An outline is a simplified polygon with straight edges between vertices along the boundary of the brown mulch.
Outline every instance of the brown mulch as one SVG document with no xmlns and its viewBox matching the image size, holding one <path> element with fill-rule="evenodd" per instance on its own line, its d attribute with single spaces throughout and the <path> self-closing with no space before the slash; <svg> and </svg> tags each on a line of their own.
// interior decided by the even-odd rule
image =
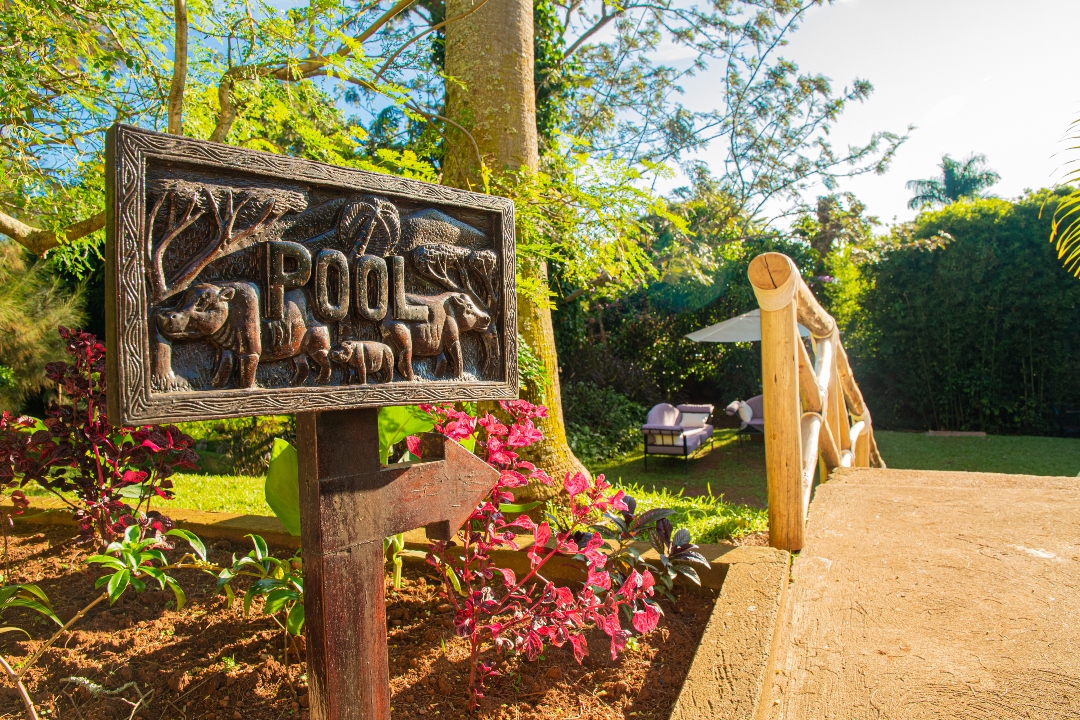
<svg viewBox="0 0 1080 720">
<path fill-rule="evenodd" d="M 757 532 L 749 533 L 733 539 L 729 542 L 739 546 L 746 546 L 765 547 L 769 546 L 769 533 L 767 530 Z"/>
<path fill-rule="evenodd" d="M 306 668 L 290 649 L 287 667 L 283 662 L 283 633 L 273 621 L 255 611 L 244 620 L 240 601 L 228 609 L 211 576 L 185 570 L 175 575 L 187 592 L 189 604 L 178 614 L 171 592 L 149 591 L 137 596 L 130 592 L 114 606 L 98 605 L 46 654 L 29 674 L 28 686 L 44 717 L 101 720 L 119 718 L 236 720 L 307 719 Z M 487 658 L 501 673 L 485 685 L 485 697 L 475 717 L 508 720 L 667 718 L 708 619 L 714 598 L 707 594 L 680 593 L 678 604 L 661 601 L 665 615 L 658 630 L 616 661 L 611 660 L 608 639 L 598 630 L 589 635 L 589 656 L 577 666 L 568 647 L 548 649 L 540 660 L 532 664 L 520 657 L 498 658 L 489 652 Z M 435 579 L 407 564 L 403 589 L 387 588 L 392 717 L 430 719 L 467 718 L 467 643 L 453 634 L 451 618 Z M 20 528 L 10 540 L 10 583 L 37 583 L 49 596 L 60 618 L 67 621 L 96 596 L 94 577 L 81 562 L 89 550 L 73 545 L 69 528 Z M 35 650 L 56 628 L 23 610 L 11 610 L 1 623 L 28 629 L 33 639 L 14 633 L 0 634 L 0 653 L 17 663 Z M 0 719 L 23 717 L 24 710 L 15 688 L 0 681 Z M 216 543 L 209 559 L 224 565 L 232 552 L 246 553 L 249 548 Z M 94 697 L 89 690 L 65 678 L 82 677 L 117 694 Z"/>
</svg>

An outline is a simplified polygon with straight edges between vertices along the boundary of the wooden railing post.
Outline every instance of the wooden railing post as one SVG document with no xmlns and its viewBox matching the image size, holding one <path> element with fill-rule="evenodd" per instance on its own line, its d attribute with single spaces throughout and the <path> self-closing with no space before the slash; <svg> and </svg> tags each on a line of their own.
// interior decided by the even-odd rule
<svg viewBox="0 0 1080 720">
<path fill-rule="evenodd" d="M 798 274 L 790 260 L 781 255 L 783 262 L 778 262 L 773 254 L 758 256 L 751 262 L 748 273 L 760 306 L 764 422 L 770 543 L 774 547 L 791 551 L 801 550 L 804 539 L 801 428 L 801 420 L 798 372 L 800 338 L 796 316 L 795 290 Z"/>
<path fill-rule="evenodd" d="M 823 482 L 835 467 L 885 467 L 875 441 L 869 412 L 852 374 L 835 321 L 819 304 L 789 257 L 779 253 L 766 253 L 754 258 L 747 271 L 760 307 L 764 425 L 768 489 L 770 545 L 795 552 L 803 547 L 805 521 L 813 486 L 815 468 L 820 465 Z M 815 341 L 813 361 L 798 332 L 799 323 L 808 328 Z"/>
</svg>

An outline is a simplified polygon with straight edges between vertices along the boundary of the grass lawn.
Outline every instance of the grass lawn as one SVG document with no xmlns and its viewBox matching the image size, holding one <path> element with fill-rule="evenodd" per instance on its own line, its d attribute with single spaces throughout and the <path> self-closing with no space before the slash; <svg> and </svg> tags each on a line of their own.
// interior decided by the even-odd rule
<svg viewBox="0 0 1080 720">
<path fill-rule="evenodd" d="M 589 468 L 595 473 L 601 473 L 638 500 L 642 509 L 666 506 L 675 510 L 674 525 L 688 527 L 696 541 L 707 542 L 764 529 L 767 496 L 763 442 L 747 442 L 740 447 L 732 430 L 719 430 L 713 447 L 706 449 L 686 468 L 682 459 L 650 456 L 649 471 L 644 470 L 641 450 Z M 883 457 L 890 468 L 975 471 L 1043 475 L 1076 476 L 1080 471 L 1080 440 L 1042 437 L 990 436 L 986 438 L 928 437 L 923 433 L 877 431 L 877 439 Z M 174 477 L 176 500 L 158 505 L 243 514 L 273 515 L 263 496 L 264 478 L 183 473 Z"/>
<path fill-rule="evenodd" d="M 722 429 L 717 431 L 712 449 L 707 448 L 692 460 L 688 472 L 683 459 L 650 455 L 648 471 L 644 469 L 643 451 L 639 449 L 623 457 L 589 467 L 595 473 L 603 473 L 609 481 L 623 486 L 636 485 L 646 489 L 664 489 L 690 496 L 712 495 L 730 503 L 764 507 L 767 500 L 764 454 L 764 444 L 760 442 L 743 442 L 740 448 L 733 430 Z"/>
<path fill-rule="evenodd" d="M 175 497 L 169 505 L 206 511 L 272 516 L 273 512 L 266 503 L 264 495 L 265 477 L 183 474 L 179 474 L 173 477 Z"/>
<path fill-rule="evenodd" d="M 1080 439 L 1025 436 L 947 437 L 929 437 L 924 433 L 878 431 L 875 433 L 880 451 L 888 467 L 903 469 L 948 470 L 1053 476 L 1077 476 L 1080 472 Z"/>
</svg>

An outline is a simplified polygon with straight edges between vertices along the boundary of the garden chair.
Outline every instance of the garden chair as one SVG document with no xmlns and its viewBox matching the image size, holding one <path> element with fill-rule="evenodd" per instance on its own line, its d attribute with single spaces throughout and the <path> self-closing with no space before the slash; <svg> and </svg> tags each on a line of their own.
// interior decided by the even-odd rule
<svg viewBox="0 0 1080 720">
<path fill-rule="evenodd" d="M 666 402 L 655 406 L 649 411 L 646 424 L 642 426 L 644 445 L 644 470 L 648 469 L 648 456 L 652 454 L 657 455 L 682 456 L 686 462 L 686 468 L 688 472 L 690 458 L 707 440 L 712 442 L 714 429 L 708 422 L 714 409 L 712 405 L 695 405 L 685 404 L 674 407 Z"/>
<path fill-rule="evenodd" d="M 763 437 L 764 429 L 763 404 L 763 396 L 759 395 L 744 401 L 734 401 L 725 408 L 725 413 L 731 416 L 738 415 L 740 422 L 739 428 L 736 432 L 739 449 L 744 440 L 749 440 L 756 436 Z"/>
</svg>

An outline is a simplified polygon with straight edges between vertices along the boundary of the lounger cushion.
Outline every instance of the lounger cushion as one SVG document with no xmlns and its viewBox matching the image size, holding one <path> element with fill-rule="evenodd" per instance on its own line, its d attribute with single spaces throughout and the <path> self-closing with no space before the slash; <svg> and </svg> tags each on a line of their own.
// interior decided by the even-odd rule
<svg viewBox="0 0 1080 720">
<path fill-rule="evenodd" d="M 673 406 L 667 403 L 662 403 L 653 407 L 648 413 L 646 425 L 676 426 L 680 412 Z"/>
<path fill-rule="evenodd" d="M 711 437 L 714 431 L 713 426 L 707 424 L 697 428 L 688 428 L 677 434 L 648 434 L 648 454 L 663 454 L 682 455 L 684 451 L 683 440 L 686 439 L 686 453 L 692 453 Z"/>
</svg>

